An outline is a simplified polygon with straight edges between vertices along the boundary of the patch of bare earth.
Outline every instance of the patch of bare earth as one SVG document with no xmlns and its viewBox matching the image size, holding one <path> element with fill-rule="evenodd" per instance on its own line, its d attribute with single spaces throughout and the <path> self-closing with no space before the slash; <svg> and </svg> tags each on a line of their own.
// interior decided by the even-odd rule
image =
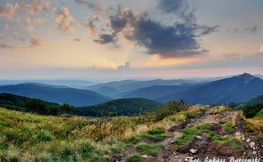
<svg viewBox="0 0 263 162">
<path fill-rule="evenodd" d="M 198 117 L 186 120 L 178 124 L 170 126 L 165 133 L 171 136 L 160 142 L 155 143 L 152 141 L 146 139 L 141 142 L 123 150 L 121 153 L 114 155 L 118 157 L 118 158 L 111 157 L 111 162 L 125 162 L 128 156 L 132 154 L 137 154 L 146 155 L 147 157 L 145 161 L 148 162 L 164 162 L 168 161 L 173 162 L 185 162 L 187 158 L 198 159 L 203 162 L 206 158 L 207 160 L 220 159 L 225 159 L 226 162 L 229 162 L 231 156 L 235 159 L 250 159 L 261 158 L 263 155 L 263 140 L 257 136 L 248 133 L 244 131 L 242 122 L 240 117 L 237 112 L 225 111 L 218 113 L 212 113 L 219 110 L 218 108 L 211 108 L 213 109 L 205 110 L 199 113 Z M 215 145 L 213 141 L 207 139 L 208 133 L 201 133 L 202 140 L 194 138 L 192 142 L 186 145 L 181 146 L 177 151 L 175 151 L 176 145 L 172 142 L 183 134 L 180 131 L 181 129 L 188 128 L 190 124 L 196 126 L 206 122 L 215 123 L 226 123 L 232 120 L 235 115 L 237 117 L 236 124 L 234 128 L 234 132 L 230 134 L 224 131 L 223 124 L 217 124 L 213 127 L 206 127 L 205 129 L 213 131 L 216 135 L 232 137 L 238 138 L 242 143 L 244 149 L 244 153 L 239 151 L 235 151 L 229 146 L 221 146 Z M 165 149 L 159 151 L 158 156 L 152 156 L 136 150 L 136 146 L 143 143 L 150 144 L 161 144 L 165 146 Z M 193 149 L 197 152 L 193 153 L 189 150 Z"/>
</svg>

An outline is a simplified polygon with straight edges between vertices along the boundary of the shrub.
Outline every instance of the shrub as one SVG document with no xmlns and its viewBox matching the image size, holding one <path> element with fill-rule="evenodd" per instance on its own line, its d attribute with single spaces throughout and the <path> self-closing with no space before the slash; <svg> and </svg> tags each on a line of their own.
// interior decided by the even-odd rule
<svg viewBox="0 0 263 162">
<path fill-rule="evenodd" d="M 153 130 L 148 130 L 147 133 L 152 134 L 160 134 L 165 133 L 165 130 L 155 129 L 151 129 Z"/>
<path fill-rule="evenodd" d="M 81 149 L 82 153 L 85 153 L 90 152 L 94 150 L 94 146 L 91 144 L 87 142 L 85 142 L 84 144 L 83 142 Z"/>
<path fill-rule="evenodd" d="M 233 133 L 234 132 L 233 127 L 233 122 L 228 122 L 224 124 L 224 131 L 226 131 L 228 133 Z"/>
<path fill-rule="evenodd" d="M 140 155 L 137 154 L 133 154 L 129 156 L 128 157 L 126 161 L 129 162 L 144 162 L 145 158 Z"/>
<path fill-rule="evenodd" d="M 141 145 L 136 146 L 136 150 L 140 151 L 144 151 L 146 153 L 151 155 L 156 156 L 158 155 L 158 151 L 161 149 L 162 149 L 166 148 L 164 146 L 160 144 L 154 145 L 145 144 L 141 144 Z"/>
<path fill-rule="evenodd" d="M 38 133 L 33 136 L 33 139 L 37 142 L 44 142 L 51 141 L 54 137 L 51 132 L 50 132 L 47 130 L 45 130 L 41 129 Z"/>
<path fill-rule="evenodd" d="M 41 114 L 46 114 L 48 111 L 48 107 L 46 103 L 47 102 L 42 101 L 44 100 L 36 99 L 30 99 L 32 100 L 27 100 L 25 103 L 25 107 L 27 111 L 31 112 L 35 112 Z"/>
</svg>

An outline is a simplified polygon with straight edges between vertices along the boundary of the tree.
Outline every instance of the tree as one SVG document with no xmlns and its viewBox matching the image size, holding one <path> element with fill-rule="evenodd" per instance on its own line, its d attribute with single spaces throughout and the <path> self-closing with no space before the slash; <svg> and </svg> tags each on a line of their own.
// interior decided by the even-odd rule
<svg viewBox="0 0 263 162">
<path fill-rule="evenodd" d="M 72 113 L 70 112 L 74 111 L 75 107 L 65 103 L 61 106 L 62 111 L 63 111 L 67 113 Z"/>
<path fill-rule="evenodd" d="M 43 100 L 37 99 L 30 99 L 32 100 L 27 100 L 25 103 L 25 109 L 30 112 L 35 112 L 41 114 L 47 114 L 49 111 L 47 104 Z"/>
<path fill-rule="evenodd" d="M 49 107 L 49 114 L 52 115 L 60 115 L 61 113 L 61 106 L 57 106 L 54 105 L 50 106 Z"/>
</svg>

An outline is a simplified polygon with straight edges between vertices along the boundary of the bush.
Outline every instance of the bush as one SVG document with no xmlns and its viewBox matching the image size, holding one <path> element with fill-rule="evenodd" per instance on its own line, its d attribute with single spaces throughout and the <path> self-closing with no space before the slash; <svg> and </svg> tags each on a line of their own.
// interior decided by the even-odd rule
<svg viewBox="0 0 263 162">
<path fill-rule="evenodd" d="M 25 103 L 25 107 L 27 111 L 31 112 L 35 112 L 41 114 L 47 114 L 48 112 L 48 107 L 46 103 L 47 102 L 42 101 L 44 100 L 36 99 L 30 99 L 32 100 L 27 100 Z"/>
<path fill-rule="evenodd" d="M 228 133 L 233 133 L 234 132 L 233 127 L 233 122 L 228 122 L 224 124 L 224 131 L 226 131 Z"/>
<path fill-rule="evenodd" d="M 54 106 L 49 106 L 48 110 L 48 114 L 51 115 L 60 115 L 61 114 L 61 110 L 60 106 L 58 106 L 52 105 Z"/>
<path fill-rule="evenodd" d="M 259 104 L 251 106 L 245 107 L 246 108 L 242 109 L 243 113 L 244 114 L 246 118 L 253 118 L 262 108 L 263 110 L 263 103 L 262 103 L 260 104 Z"/>
<path fill-rule="evenodd" d="M 153 130 L 148 130 L 147 133 L 149 134 L 153 134 L 151 135 L 156 134 L 161 134 L 165 133 L 165 130 L 155 129 L 151 129 Z"/>
<path fill-rule="evenodd" d="M 61 105 L 61 110 L 67 113 L 72 113 L 70 112 L 74 111 L 75 107 L 74 109 L 74 106 L 72 106 L 66 103 L 63 103 L 62 107 Z"/>
<path fill-rule="evenodd" d="M 38 133 L 33 136 L 33 138 L 35 141 L 36 142 L 42 142 L 51 141 L 54 137 L 51 132 L 50 132 L 47 130 L 45 130 L 41 129 Z"/>
<path fill-rule="evenodd" d="M 151 155 L 156 156 L 158 155 L 158 151 L 161 149 L 162 149 L 166 148 L 162 145 L 160 144 L 153 145 L 147 144 L 142 144 L 137 146 L 136 145 L 136 150 L 140 151 L 144 151 L 146 153 Z"/>
<path fill-rule="evenodd" d="M 173 115 L 181 111 L 185 111 L 188 110 L 189 106 L 189 103 L 184 101 L 185 100 L 182 100 L 178 101 L 172 101 L 167 103 L 162 106 L 159 106 L 158 108 L 150 110 L 144 112 L 145 114 L 145 118 L 150 119 L 151 119 L 156 122 L 157 121 L 159 121 L 170 115 Z"/>
<path fill-rule="evenodd" d="M 126 161 L 129 162 L 144 162 L 145 158 L 140 155 L 137 154 L 133 154 L 129 156 L 128 157 Z"/>
</svg>

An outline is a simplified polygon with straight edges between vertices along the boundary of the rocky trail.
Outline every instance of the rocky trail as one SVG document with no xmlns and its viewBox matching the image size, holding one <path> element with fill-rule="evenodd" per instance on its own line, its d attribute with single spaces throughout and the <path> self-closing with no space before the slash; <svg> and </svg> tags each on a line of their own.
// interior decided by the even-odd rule
<svg viewBox="0 0 263 162">
<path fill-rule="evenodd" d="M 175 125 L 173 125 L 166 129 L 166 134 L 170 136 L 159 142 L 154 142 L 150 140 L 146 139 L 125 149 L 120 153 L 115 154 L 111 157 L 110 162 L 126 162 L 127 157 L 133 154 L 139 154 L 144 157 L 146 162 L 183 162 L 192 159 L 192 162 L 196 159 L 196 162 L 202 162 L 206 161 L 215 162 L 217 159 L 218 161 L 232 162 L 237 159 L 263 159 L 263 139 L 255 135 L 250 134 L 246 132 L 243 127 L 243 123 L 241 118 L 237 112 L 231 111 L 220 111 L 219 108 L 213 108 L 205 110 L 198 113 L 198 116 L 195 118 L 185 120 Z M 214 141 L 207 139 L 209 133 L 202 133 L 194 138 L 191 143 L 185 145 L 181 145 L 178 149 L 175 143 L 175 139 L 182 136 L 182 132 L 180 130 L 187 128 L 191 128 L 199 125 L 204 123 L 215 123 L 214 126 L 209 126 L 204 128 L 204 129 L 212 131 L 216 136 L 238 138 L 242 143 L 243 151 L 236 151 L 232 149 L 229 145 L 224 145 L 220 146 L 215 144 Z M 160 144 L 164 146 L 164 149 L 160 150 L 157 156 L 150 155 L 144 152 L 135 150 L 137 146 L 142 144 L 152 144 L 150 145 Z M 235 126 L 233 129 L 232 133 L 229 133 L 224 130 L 224 124 L 228 122 L 233 120 L 235 117 Z M 229 158 L 232 157 L 232 160 Z"/>
</svg>

